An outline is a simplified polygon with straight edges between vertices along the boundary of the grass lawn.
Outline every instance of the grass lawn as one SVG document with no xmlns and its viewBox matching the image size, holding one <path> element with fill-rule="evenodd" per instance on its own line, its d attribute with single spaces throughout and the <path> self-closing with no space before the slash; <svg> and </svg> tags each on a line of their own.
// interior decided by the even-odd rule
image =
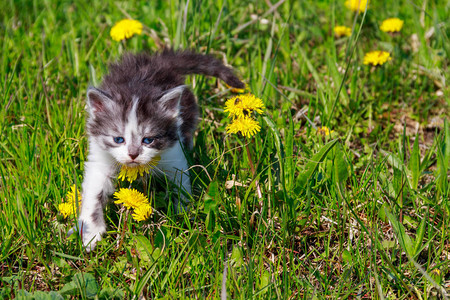
<svg viewBox="0 0 450 300">
<path fill-rule="evenodd" d="M 57 1 L 5 0 L 0 2 L 0 298 L 45 299 L 138 299 L 189 299 L 448 299 L 450 295 L 450 136 L 449 113 L 450 2 L 438 0 L 370 1 L 366 12 L 354 13 L 343 1 L 121 1 L 103 0 Z M 129 211 L 111 201 L 106 208 L 107 233 L 93 252 L 85 253 L 78 235 L 65 236 L 76 221 L 76 214 L 65 218 L 58 209 L 73 185 L 80 189 L 87 152 L 85 98 L 88 85 L 99 85 L 108 65 L 127 51 L 155 52 L 166 47 L 194 50 L 215 55 L 236 70 L 252 94 L 263 100 L 265 112 L 257 117 L 261 130 L 251 137 L 227 133 L 226 126 L 233 121 L 224 110 L 226 100 L 237 95 L 217 79 L 198 75 L 186 78 L 201 107 L 201 121 L 194 140 L 194 148 L 187 155 L 190 162 L 193 192 L 189 213 L 175 214 L 165 180 L 152 178 L 150 182 L 132 184 L 149 198 L 154 212 L 147 221 L 135 222 Z M 119 43 L 111 39 L 110 28 L 123 18 L 132 18 L 144 24 L 143 32 Z M 391 59 L 380 65 L 363 64 L 366 53 L 377 50 L 386 51 Z M 399 18 L 405 22 L 398 33 L 386 33 L 379 28 L 386 18 Z M 338 36 L 333 32 L 336 25 L 349 26 L 352 35 Z"/>
</svg>

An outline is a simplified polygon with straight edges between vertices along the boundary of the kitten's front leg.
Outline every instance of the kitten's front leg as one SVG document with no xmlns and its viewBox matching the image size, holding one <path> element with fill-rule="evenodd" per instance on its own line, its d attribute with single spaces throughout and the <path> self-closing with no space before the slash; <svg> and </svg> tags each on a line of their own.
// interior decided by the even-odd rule
<svg viewBox="0 0 450 300">
<path fill-rule="evenodd" d="M 189 167 L 185 156 L 180 144 L 178 143 L 166 150 L 161 155 L 161 160 L 158 167 L 174 184 L 177 188 L 178 195 L 178 199 L 175 200 L 175 209 L 177 213 L 187 210 L 186 205 L 189 201 L 184 193 L 191 195 L 191 185 L 189 173 L 188 169 Z"/>
<path fill-rule="evenodd" d="M 103 154 L 97 155 L 91 152 L 85 165 L 85 173 L 82 188 L 82 202 L 78 225 L 78 229 L 84 246 L 88 252 L 94 249 L 97 242 L 101 240 L 101 236 L 106 232 L 106 227 L 103 214 L 103 210 L 106 204 L 108 197 L 114 190 L 112 183 L 111 177 L 114 171 L 114 163 L 106 158 L 108 157 Z"/>
</svg>

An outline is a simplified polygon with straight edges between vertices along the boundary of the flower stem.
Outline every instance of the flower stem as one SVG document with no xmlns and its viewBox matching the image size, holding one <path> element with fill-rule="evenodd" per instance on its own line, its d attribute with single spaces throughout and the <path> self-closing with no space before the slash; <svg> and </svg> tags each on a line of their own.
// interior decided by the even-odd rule
<svg viewBox="0 0 450 300">
<path fill-rule="evenodd" d="M 246 148 L 247 155 L 249 162 L 253 178 L 254 176 L 255 178 L 256 172 L 252 159 L 251 155 L 250 150 L 248 147 L 248 143 L 245 144 L 245 150 Z M 257 181 L 256 179 L 255 182 L 258 198 L 260 199 L 262 198 L 262 194 L 258 179 Z"/>
<path fill-rule="evenodd" d="M 121 249 L 122 247 L 123 242 L 126 230 L 127 230 L 129 210 L 126 210 L 125 215 L 125 219 L 123 223 L 123 228 L 121 232 L 120 237 L 118 244 L 118 249 Z"/>
</svg>

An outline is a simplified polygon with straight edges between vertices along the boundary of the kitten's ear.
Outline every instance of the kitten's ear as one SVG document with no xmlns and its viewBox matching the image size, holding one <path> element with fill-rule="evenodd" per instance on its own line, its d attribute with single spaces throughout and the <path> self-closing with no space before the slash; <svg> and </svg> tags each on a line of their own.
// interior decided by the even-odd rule
<svg viewBox="0 0 450 300">
<path fill-rule="evenodd" d="M 87 109 L 89 113 L 93 116 L 99 112 L 102 112 L 109 108 L 112 104 L 112 100 L 110 96 L 106 93 L 101 90 L 94 87 L 89 87 L 87 93 Z"/>
<path fill-rule="evenodd" d="M 178 117 L 180 110 L 180 103 L 183 92 L 186 87 L 185 85 L 181 85 L 167 91 L 158 101 L 158 103 L 163 110 L 165 114 L 167 114 L 174 118 Z"/>
</svg>

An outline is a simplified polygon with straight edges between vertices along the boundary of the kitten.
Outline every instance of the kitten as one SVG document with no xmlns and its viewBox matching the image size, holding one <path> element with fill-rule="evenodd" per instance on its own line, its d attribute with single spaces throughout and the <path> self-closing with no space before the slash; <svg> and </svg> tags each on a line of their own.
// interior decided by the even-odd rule
<svg viewBox="0 0 450 300">
<path fill-rule="evenodd" d="M 218 77 L 232 87 L 243 88 L 244 84 L 234 75 L 232 70 L 211 56 L 199 54 L 188 51 L 178 51 L 166 50 L 152 56 L 145 54 L 125 54 L 118 63 L 113 63 L 99 88 L 90 87 L 87 92 L 87 129 L 89 145 L 89 153 L 85 165 L 85 172 L 82 187 L 82 202 L 79 220 L 79 228 L 83 243 L 87 251 L 92 251 L 106 229 L 103 211 L 108 198 L 114 191 L 112 180 L 116 177 L 119 165 L 135 166 L 149 163 L 157 154 L 162 158 L 156 168 L 170 178 L 175 185 L 185 192 L 191 193 L 188 165 L 182 147 L 191 148 L 193 136 L 199 117 L 199 110 L 194 95 L 184 84 L 184 74 L 201 74 Z M 183 210 L 182 203 L 175 203 L 175 207 L 178 211 Z"/>
</svg>

